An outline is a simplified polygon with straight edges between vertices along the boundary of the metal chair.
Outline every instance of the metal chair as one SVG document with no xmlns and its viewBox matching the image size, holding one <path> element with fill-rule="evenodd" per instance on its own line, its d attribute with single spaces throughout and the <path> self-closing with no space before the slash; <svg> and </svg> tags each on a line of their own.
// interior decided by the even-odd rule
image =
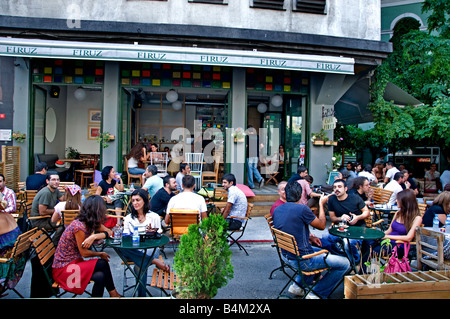
<svg viewBox="0 0 450 319">
<path fill-rule="evenodd" d="M 185 162 L 190 166 L 191 174 L 195 179 L 195 190 L 199 190 L 201 185 L 203 164 L 204 154 L 202 153 L 185 153 Z"/>
<path fill-rule="evenodd" d="M 236 230 L 229 230 L 227 236 L 231 241 L 230 246 L 231 247 L 234 243 L 238 246 L 240 250 L 244 250 L 247 256 L 249 255 L 245 248 L 237 241 L 244 235 L 246 227 L 247 227 L 248 221 L 251 217 L 250 217 L 252 209 L 254 205 L 252 203 L 248 203 L 247 206 L 246 216 L 244 217 L 238 217 L 232 216 L 227 218 L 237 219 L 241 220 L 242 224 L 240 228 Z M 240 233 L 239 237 L 235 239 L 233 236 L 236 233 Z"/>
<path fill-rule="evenodd" d="M 167 176 L 168 160 L 168 153 L 166 152 L 152 152 L 151 151 L 149 161 L 150 159 L 150 165 L 154 165 L 156 166 L 158 170 L 158 174 L 163 174 L 163 176 Z"/>
<path fill-rule="evenodd" d="M 264 216 L 267 222 L 272 235 L 272 239 L 274 237 L 272 229 L 273 225 L 273 216 L 269 213 Z M 283 266 L 282 264 L 281 266 L 276 268 L 272 270 L 269 276 L 269 279 L 272 279 L 272 276 L 274 272 L 278 270 L 282 270 Z M 278 255 L 280 255 L 280 252 L 278 248 L 277 251 Z M 276 247 L 275 243 L 274 245 L 273 243 L 272 247 Z M 281 256 L 278 257 L 281 259 Z"/>
</svg>

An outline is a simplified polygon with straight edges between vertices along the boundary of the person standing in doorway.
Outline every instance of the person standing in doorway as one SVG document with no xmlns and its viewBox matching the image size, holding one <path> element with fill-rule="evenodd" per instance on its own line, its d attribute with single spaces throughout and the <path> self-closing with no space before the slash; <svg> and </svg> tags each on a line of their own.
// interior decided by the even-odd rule
<svg viewBox="0 0 450 319">
<path fill-rule="evenodd" d="M 261 189 L 264 184 L 264 179 L 258 170 L 259 152 L 263 148 L 263 144 L 259 144 L 259 137 L 255 129 L 252 125 L 249 125 L 247 129 L 247 158 L 246 162 L 247 168 L 247 179 L 248 185 L 252 190 L 255 186 L 253 180 L 255 177 Z"/>
</svg>

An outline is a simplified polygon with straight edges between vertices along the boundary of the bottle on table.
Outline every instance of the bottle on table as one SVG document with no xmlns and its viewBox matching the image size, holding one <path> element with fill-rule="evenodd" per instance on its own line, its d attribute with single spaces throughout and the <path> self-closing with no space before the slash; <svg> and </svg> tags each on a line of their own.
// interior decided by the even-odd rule
<svg viewBox="0 0 450 319">
<path fill-rule="evenodd" d="M 139 245 L 140 241 L 139 233 L 138 231 L 138 227 L 136 226 L 135 225 L 132 237 L 132 242 L 134 247 L 135 246 Z"/>
<path fill-rule="evenodd" d="M 438 231 L 439 231 L 439 220 L 437 215 L 435 215 L 433 219 L 433 230 Z"/>
</svg>

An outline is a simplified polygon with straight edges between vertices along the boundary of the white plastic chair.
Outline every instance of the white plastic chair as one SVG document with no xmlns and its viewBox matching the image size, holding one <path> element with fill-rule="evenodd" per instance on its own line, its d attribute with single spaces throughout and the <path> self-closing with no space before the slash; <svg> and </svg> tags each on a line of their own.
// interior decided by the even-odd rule
<svg viewBox="0 0 450 319">
<path fill-rule="evenodd" d="M 185 163 L 187 163 L 190 167 L 191 171 L 191 175 L 195 178 L 195 190 L 199 190 L 201 186 L 202 173 L 204 154 L 202 153 L 185 153 Z"/>
<path fill-rule="evenodd" d="M 168 159 L 168 153 L 166 152 L 151 152 L 150 155 L 150 165 L 154 165 L 157 167 L 158 171 L 158 175 L 165 176 L 167 175 Z"/>
</svg>

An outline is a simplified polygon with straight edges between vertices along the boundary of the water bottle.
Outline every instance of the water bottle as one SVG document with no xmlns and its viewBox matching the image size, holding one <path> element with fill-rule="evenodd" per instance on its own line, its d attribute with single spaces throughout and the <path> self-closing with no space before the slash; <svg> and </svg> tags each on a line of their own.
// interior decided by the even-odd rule
<svg viewBox="0 0 450 319">
<path fill-rule="evenodd" d="M 447 215 L 447 217 L 445 223 L 445 231 L 446 233 L 450 233 L 450 215 Z"/>
<path fill-rule="evenodd" d="M 85 199 L 85 197 L 84 193 L 82 193 L 81 198 L 81 203 L 84 203 Z"/>
<path fill-rule="evenodd" d="M 134 185 L 135 184 L 131 183 L 130 190 L 133 191 L 135 190 Z"/>
<path fill-rule="evenodd" d="M 136 226 L 135 225 L 132 237 L 132 242 L 133 246 L 138 246 L 140 242 L 139 232 L 138 231 L 138 227 Z"/>
<path fill-rule="evenodd" d="M 433 221 L 433 230 L 438 231 L 439 231 L 439 220 L 437 215 L 435 215 Z"/>
</svg>

